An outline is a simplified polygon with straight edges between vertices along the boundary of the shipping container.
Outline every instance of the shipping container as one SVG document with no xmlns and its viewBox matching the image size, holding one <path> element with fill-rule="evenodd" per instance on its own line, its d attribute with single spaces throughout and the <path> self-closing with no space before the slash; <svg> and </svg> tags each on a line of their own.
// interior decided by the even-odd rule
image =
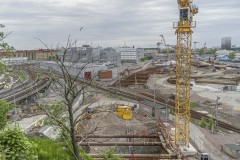
<svg viewBox="0 0 240 160">
<path fill-rule="evenodd" d="M 99 71 L 99 72 L 98 76 L 100 80 L 112 79 L 112 74 L 113 76 L 112 70 L 108 70 L 106 71 Z"/>
<path fill-rule="evenodd" d="M 88 80 L 92 79 L 92 73 L 90 72 L 84 72 L 84 79 Z"/>
</svg>

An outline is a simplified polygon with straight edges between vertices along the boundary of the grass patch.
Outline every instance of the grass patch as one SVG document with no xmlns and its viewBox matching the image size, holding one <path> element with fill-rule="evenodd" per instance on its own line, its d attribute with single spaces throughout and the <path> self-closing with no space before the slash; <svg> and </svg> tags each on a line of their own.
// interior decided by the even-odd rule
<svg viewBox="0 0 240 160">
<path fill-rule="evenodd" d="M 30 138 L 30 141 L 34 143 L 36 146 L 36 153 L 38 153 L 38 160 L 73 160 L 74 158 L 72 156 L 70 149 L 64 145 L 55 141 L 49 139 L 35 138 Z"/>
<path fill-rule="evenodd" d="M 199 107 L 199 103 L 194 102 L 190 102 L 190 108 L 198 108 Z"/>
<path fill-rule="evenodd" d="M 26 76 L 23 72 L 19 71 L 14 71 L 13 74 L 19 77 L 19 78 L 23 80 L 26 79 Z"/>
</svg>

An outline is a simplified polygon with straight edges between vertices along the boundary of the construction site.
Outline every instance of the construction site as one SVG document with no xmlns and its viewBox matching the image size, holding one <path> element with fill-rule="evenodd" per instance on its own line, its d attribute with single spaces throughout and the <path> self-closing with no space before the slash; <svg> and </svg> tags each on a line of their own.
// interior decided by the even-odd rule
<svg viewBox="0 0 240 160">
<path fill-rule="evenodd" d="M 234 65 L 230 63 L 222 63 L 216 60 L 201 61 L 196 59 L 192 47 L 193 28 L 197 27 L 193 17 L 198 13 L 198 7 L 190 0 L 177 0 L 179 19 L 173 23 L 177 43 L 172 46 L 174 50 L 174 57 L 170 53 L 170 45 L 166 44 L 164 35 L 160 35 L 162 41 L 157 43 L 157 47 L 163 44 L 166 54 L 162 54 L 159 49 L 156 53 L 156 61 L 149 60 L 129 65 L 114 66 L 111 71 L 100 71 L 96 75 L 99 79 L 94 79 L 95 74 L 89 68 L 95 68 L 104 66 L 91 64 L 87 71 L 83 73 L 81 78 L 77 72 L 76 80 L 80 85 L 90 82 L 84 91 L 72 105 L 74 121 L 78 121 L 75 135 L 78 146 L 83 148 L 89 156 L 95 159 L 105 159 L 102 153 L 110 148 L 114 150 L 114 154 L 123 159 L 134 160 L 164 160 L 171 159 L 178 160 L 182 159 L 191 160 L 230 160 L 240 158 L 240 65 Z M 37 104 L 46 105 L 62 100 L 60 94 L 63 90 L 60 86 L 54 85 L 52 81 L 65 79 L 53 62 L 46 63 L 40 62 L 21 66 L 25 76 L 24 83 L 17 83 L 21 75 L 16 76 L 2 75 L 0 79 L 5 80 L 2 85 L 1 98 L 10 103 L 14 103 L 20 105 L 18 115 L 9 114 L 9 118 L 13 123 L 17 121 L 27 134 L 57 139 L 57 135 L 53 131 L 53 127 L 41 123 L 48 118 L 43 110 L 39 108 Z M 65 66 L 70 78 L 78 71 L 80 65 L 71 70 L 70 66 Z M 14 93 L 6 88 L 10 85 L 16 87 Z M 61 118 L 66 118 L 66 112 Z M 109 77 L 113 78 L 109 80 L 105 80 Z"/>
<path fill-rule="evenodd" d="M 82 146 L 90 146 L 89 150 L 91 157 L 102 158 L 95 153 L 99 148 L 92 148 L 95 146 L 116 146 L 120 157 L 132 159 L 199 159 L 203 160 L 214 159 L 230 159 L 237 156 L 239 150 L 229 157 L 229 152 L 226 151 L 226 147 L 230 143 L 239 147 L 240 129 L 239 123 L 240 119 L 239 106 L 239 85 L 240 76 L 238 67 L 229 65 L 223 65 L 216 61 L 212 61 L 202 62 L 197 60 L 193 60 L 192 49 L 192 28 L 196 28 L 196 23 L 193 19 L 193 16 L 198 13 L 198 7 L 188 0 L 178 0 L 180 19 L 173 25 L 176 30 L 177 42 L 175 49 L 175 59 L 171 59 L 163 34 L 162 36 L 168 55 L 166 59 L 162 60 L 160 54 L 157 62 L 143 65 L 144 67 L 129 69 L 120 73 L 121 77 L 112 83 L 107 85 L 112 89 L 112 93 L 116 99 L 119 95 L 127 102 L 132 102 L 132 105 L 127 105 L 115 99 L 114 107 L 116 113 L 112 114 L 94 116 L 83 126 L 87 126 L 87 130 L 95 125 L 96 121 L 101 121 L 98 126 L 104 129 L 90 136 L 87 141 L 78 144 Z M 119 116 L 119 110 L 123 116 Z M 124 105 L 127 108 L 120 108 Z"/>
</svg>

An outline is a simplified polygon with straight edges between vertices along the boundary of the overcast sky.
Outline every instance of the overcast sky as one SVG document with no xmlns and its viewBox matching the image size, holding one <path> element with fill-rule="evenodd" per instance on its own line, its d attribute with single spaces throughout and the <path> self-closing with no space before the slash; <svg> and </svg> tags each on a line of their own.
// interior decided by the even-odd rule
<svg viewBox="0 0 240 160">
<path fill-rule="evenodd" d="M 78 40 L 77 45 L 88 44 L 95 46 L 99 45 L 104 47 L 111 46 L 121 46 L 125 43 L 130 46 L 134 45 L 137 47 L 155 47 L 157 42 L 161 41 L 160 34 L 164 34 L 167 44 L 175 44 L 176 40 L 175 31 L 172 27 L 172 23 L 178 20 L 178 11 L 177 0 L 1 0 L 0 7 L 0 23 L 7 25 L 5 31 L 14 31 L 6 41 L 17 49 L 32 49 L 45 48 L 36 38 L 39 38 L 50 46 L 55 46 L 59 43 L 64 44 L 69 34 L 73 40 Z M 193 37 L 193 41 L 198 41 L 197 47 L 202 47 L 206 41 L 207 47 L 220 46 L 221 41 L 221 37 L 229 36 L 232 37 L 232 43 L 240 47 L 240 0 L 194 0 L 194 2 L 199 8 L 199 12 L 194 18 L 197 22 L 197 27 L 194 31 Z"/>
</svg>

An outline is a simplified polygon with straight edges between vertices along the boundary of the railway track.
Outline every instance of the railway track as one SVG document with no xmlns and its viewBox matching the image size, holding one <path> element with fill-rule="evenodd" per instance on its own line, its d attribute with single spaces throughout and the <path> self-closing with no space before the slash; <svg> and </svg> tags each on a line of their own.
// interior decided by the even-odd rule
<svg viewBox="0 0 240 160">
<path fill-rule="evenodd" d="M 6 100 L 8 103 L 12 103 L 17 102 L 37 92 L 41 90 L 46 87 L 50 83 L 49 78 L 46 78 L 42 79 L 36 82 L 35 84 L 31 85 L 30 85 L 26 88 L 17 92 L 15 92 L 15 94 L 10 95 L 3 98 L 2 100 Z"/>
<path fill-rule="evenodd" d="M 90 86 L 104 91 L 107 92 L 116 93 L 114 94 L 120 95 L 126 98 L 136 100 L 136 101 L 149 100 L 153 102 L 154 100 L 153 91 L 147 90 L 141 91 L 135 92 L 137 91 L 131 92 L 122 90 L 111 87 L 103 87 L 97 84 L 98 83 L 89 84 L 91 83 L 87 84 Z M 174 109 L 175 107 L 175 101 L 168 98 L 161 94 L 162 93 L 157 92 L 155 97 L 156 103 L 167 105 L 169 107 Z M 218 120 L 218 126 L 224 129 L 225 129 L 238 133 L 240 133 L 240 128 L 239 128 L 227 123 L 220 120 Z M 211 117 L 205 114 L 203 114 L 193 110 L 190 110 L 191 115 L 191 119 L 192 118 L 199 120 L 203 117 L 204 117 L 208 122 Z M 77 79 L 83 83 L 87 83 L 84 80 L 80 79 Z M 55 75 L 59 77 L 62 75 L 54 73 Z M 33 72 L 37 72 L 36 70 L 32 70 Z M 47 74 L 49 73 L 47 72 L 41 72 Z"/>
<path fill-rule="evenodd" d="M 25 72 L 25 73 L 27 76 L 27 77 L 24 81 L 20 82 L 18 82 L 15 84 L 10 88 L 5 90 L 1 90 L 0 93 L 0 99 L 5 99 L 3 98 L 7 97 L 11 95 L 13 95 L 17 92 L 21 92 L 20 91 L 29 87 L 35 84 L 35 82 L 36 84 L 38 80 L 34 79 L 36 80 L 33 79 L 37 76 L 33 76 L 32 74 L 28 73 Z"/>
<path fill-rule="evenodd" d="M 156 102 L 161 102 L 161 104 L 165 104 L 166 106 L 166 103 L 168 107 L 175 109 L 175 101 L 167 98 L 162 95 L 159 93 L 157 93 L 155 98 L 156 100 Z M 234 126 L 220 120 L 218 120 L 218 126 L 225 129 L 236 132 L 236 133 L 240 133 L 240 128 Z M 194 110 L 190 110 L 191 118 L 193 118 L 199 120 L 202 118 L 207 119 L 205 120 L 209 121 L 211 117 L 212 118 L 211 116 L 204 114 L 198 112 Z M 153 99 L 154 98 L 153 93 L 152 93 L 148 91 L 140 93 L 141 94 L 148 97 Z"/>
</svg>

